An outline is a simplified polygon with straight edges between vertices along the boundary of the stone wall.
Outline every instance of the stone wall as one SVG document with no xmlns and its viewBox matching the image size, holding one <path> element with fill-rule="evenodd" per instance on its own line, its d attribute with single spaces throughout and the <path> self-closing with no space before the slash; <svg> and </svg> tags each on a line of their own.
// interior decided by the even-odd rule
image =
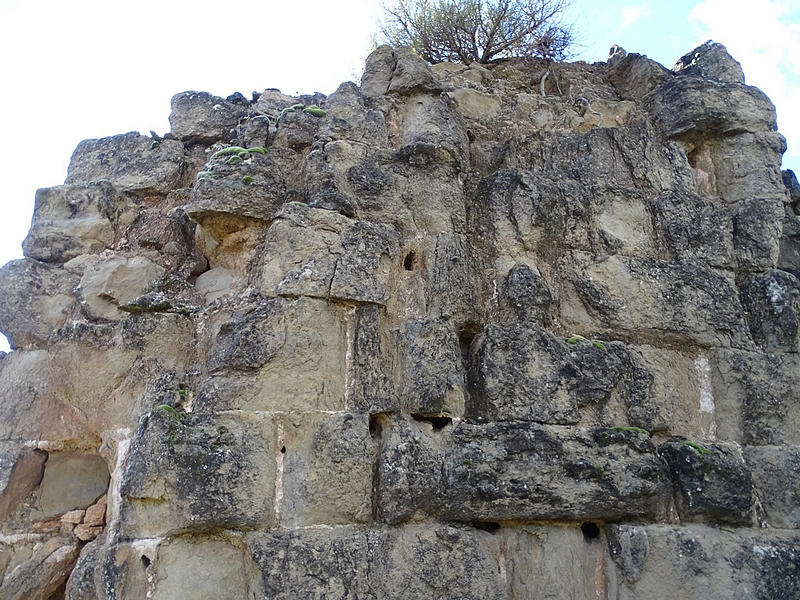
<svg viewBox="0 0 800 600">
<path fill-rule="evenodd" d="M 368 57 L 361 85 L 345 83 L 332 95 L 290 97 L 270 89 L 249 99 L 187 91 L 172 98 L 171 132 L 163 138 L 132 133 L 82 142 L 73 155 L 65 185 L 39 191 L 24 257 L 0 269 L 0 326 L 14 349 L 0 358 L 0 595 L 5 599 L 474 599 L 800 599 L 800 188 L 792 173 L 779 170 L 784 144 L 770 99 L 745 83 L 741 69 L 720 44 L 707 43 L 681 59 L 673 70 L 617 48 L 605 64 L 506 61 L 492 66 L 425 65 L 408 51 L 380 47 Z"/>
</svg>

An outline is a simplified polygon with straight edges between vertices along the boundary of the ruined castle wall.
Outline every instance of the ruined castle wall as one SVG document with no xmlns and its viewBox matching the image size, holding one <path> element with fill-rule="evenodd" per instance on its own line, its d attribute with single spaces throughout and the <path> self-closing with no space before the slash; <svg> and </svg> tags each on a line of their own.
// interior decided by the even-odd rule
<svg viewBox="0 0 800 600">
<path fill-rule="evenodd" d="M 704 44 L 670 71 L 642 56 L 619 51 L 603 64 L 508 61 L 486 67 L 443 64 L 428 67 L 407 50 L 380 47 L 368 58 L 361 86 L 346 82 L 331 96 L 290 97 L 269 89 L 251 100 L 188 91 L 172 98 L 171 132 L 162 139 L 133 133 L 81 142 L 73 155 L 65 185 L 39 190 L 24 258 L 0 268 L 0 325 L 14 351 L 0 357 L 0 593 L 1 599 L 347 599 L 596 600 L 800 598 L 800 186 L 779 164 L 785 147 L 770 99 L 745 83 L 739 65 L 718 44 Z"/>
</svg>

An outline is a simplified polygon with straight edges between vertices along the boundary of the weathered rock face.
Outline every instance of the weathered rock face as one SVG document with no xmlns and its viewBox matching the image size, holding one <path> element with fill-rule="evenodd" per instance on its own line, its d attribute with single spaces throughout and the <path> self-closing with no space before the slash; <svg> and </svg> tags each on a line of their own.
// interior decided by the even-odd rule
<svg viewBox="0 0 800 600">
<path fill-rule="evenodd" d="M 14 348 L 0 363 L 0 598 L 50 599 L 510 599 L 800 598 L 800 187 L 793 173 L 778 169 L 785 146 L 769 99 L 745 83 L 740 65 L 712 41 L 682 57 L 672 71 L 617 46 L 607 63 L 549 65 L 513 60 L 490 66 L 424 65 L 409 50 L 381 47 L 369 56 L 360 87 L 348 82 L 331 95 L 291 97 L 270 88 L 251 100 L 188 91 L 172 97 L 171 132 L 161 139 L 130 133 L 79 144 L 65 185 L 39 191 L 24 256 L 0 269 L 0 326 Z"/>
</svg>

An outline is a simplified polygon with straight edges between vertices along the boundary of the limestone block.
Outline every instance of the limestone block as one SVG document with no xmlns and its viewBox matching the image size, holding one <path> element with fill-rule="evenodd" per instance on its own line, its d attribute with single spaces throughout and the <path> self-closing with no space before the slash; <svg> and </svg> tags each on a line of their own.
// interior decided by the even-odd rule
<svg viewBox="0 0 800 600">
<path fill-rule="evenodd" d="M 755 201 L 759 205 L 767 203 L 765 216 L 770 215 L 774 212 L 775 200 L 784 201 L 785 191 L 780 170 L 781 158 L 786 149 L 786 140 L 781 134 L 774 131 L 763 131 L 755 133 L 741 133 L 717 139 L 712 139 L 700 142 L 698 150 L 707 144 L 713 165 L 716 189 L 720 197 L 727 203 L 733 205 L 743 201 Z"/>
<path fill-rule="evenodd" d="M 205 272 L 198 276 L 195 282 L 195 289 L 204 299 L 206 304 L 210 304 L 231 292 L 233 281 L 233 275 L 231 271 L 223 267 L 215 267 Z"/>
<path fill-rule="evenodd" d="M 220 409 L 265 410 L 342 410 L 344 406 L 347 336 L 344 320 L 345 308 L 333 306 L 321 299 L 303 297 L 296 299 L 272 298 L 249 305 L 222 324 L 209 352 L 209 368 L 211 375 L 197 401 L 202 405 Z"/>
<path fill-rule="evenodd" d="M 49 600 L 66 581 L 80 550 L 78 541 L 70 536 L 42 537 L 33 544 L 12 545 L 12 563 L 0 583 L 0 596 L 5 600 Z M 16 550 L 21 556 L 13 556 Z"/>
<path fill-rule="evenodd" d="M 237 600 L 248 598 L 248 580 L 243 552 L 236 546 L 222 539 L 207 538 L 203 539 L 182 538 L 178 537 L 164 542 L 159 545 L 153 568 L 155 575 L 151 581 L 148 597 L 158 600 L 169 600 L 181 597 L 199 600 Z"/>
<path fill-rule="evenodd" d="M 0 306 L 0 329 L 7 337 L 12 348 L 27 348 L 44 346 L 53 330 L 63 326 L 67 320 L 70 308 L 74 302 L 74 289 L 78 284 L 78 278 L 62 268 L 27 258 L 9 261 L 0 270 L 0 295 L 4 299 Z"/>
<path fill-rule="evenodd" d="M 193 362 L 195 353 L 195 325 L 188 316 L 168 313 L 146 313 L 128 318 L 119 323 L 85 324 L 61 331 L 50 346 L 52 360 L 46 363 L 45 380 L 47 393 L 42 400 L 52 403 L 52 412 L 45 412 L 40 427 L 44 439 L 78 439 L 95 440 L 101 432 L 122 428 L 135 428 L 139 416 L 153 405 L 146 404 L 148 388 L 167 373 L 176 379 L 171 390 L 174 399 L 177 395 L 178 383 Z"/>
<path fill-rule="evenodd" d="M 800 278 L 800 218 L 789 205 L 784 207 L 784 216 L 777 268 L 787 271 Z"/>
<path fill-rule="evenodd" d="M 669 341 L 707 346 L 729 346 L 746 348 L 752 345 L 737 293 L 730 281 L 710 269 L 702 263 L 688 260 L 679 264 L 621 256 L 597 257 L 578 251 L 569 253 L 562 264 L 566 282 L 561 309 L 562 319 L 572 331 L 618 337 L 624 336 L 639 342 Z"/>
<path fill-rule="evenodd" d="M 758 89 L 739 83 L 724 83 L 696 77 L 676 77 L 668 79 L 654 91 L 650 98 L 652 114 L 657 125 L 668 138 L 689 134 L 696 135 L 710 134 L 722 136 L 729 133 L 772 131 L 777 129 L 775 109 L 767 96 Z"/>
<path fill-rule="evenodd" d="M 580 420 L 579 407 L 594 404 L 606 405 L 613 396 L 625 406 L 642 404 L 647 393 L 647 387 L 652 376 L 642 367 L 634 378 L 635 365 L 623 344 L 601 344 L 601 348 L 587 341 L 568 344 L 533 324 L 521 322 L 505 326 L 490 324 L 478 339 L 471 358 L 473 387 L 467 414 L 472 419 L 495 421 L 519 420 L 558 424 L 575 424 Z"/>
<path fill-rule="evenodd" d="M 100 536 L 83 547 L 67 582 L 65 596 L 66 600 L 99 600 L 101 596 L 95 580 L 101 571 L 100 562 L 105 536 Z"/>
<path fill-rule="evenodd" d="M 436 237 L 433 252 L 429 252 L 426 296 L 428 313 L 432 317 L 443 317 L 452 319 L 459 329 L 481 321 L 479 295 L 480 283 L 473 251 L 466 237 L 462 234 L 439 233 Z"/>
<path fill-rule="evenodd" d="M 797 484 L 800 473 L 800 446 L 744 446 L 743 452 L 747 467 L 751 471 L 753 482 L 759 502 L 764 511 L 763 520 L 771 527 L 787 529 L 791 528 L 800 529 L 800 489 Z"/>
<path fill-rule="evenodd" d="M 370 434 L 369 415 L 346 413 L 332 415 L 322 414 L 295 413 L 286 416 L 281 422 L 283 493 L 280 515 L 282 524 L 288 527 L 296 527 L 301 525 L 363 523 L 372 521 L 372 474 L 378 451 L 377 443 Z"/>
<path fill-rule="evenodd" d="M 743 304 L 746 309 L 752 335 L 757 344 L 766 352 L 800 352 L 800 280 L 795 276 L 785 271 L 777 270 L 770 270 L 751 277 L 744 283 L 742 297 Z"/>
<path fill-rule="evenodd" d="M 528 526 L 501 528 L 495 535 L 502 536 L 506 545 L 507 561 L 508 598 L 515 600 L 534 600 L 538 598 L 568 598 L 572 600 L 594 600 L 614 591 L 613 573 L 609 573 L 607 544 L 601 529 L 590 521 L 582 526 Z"/>
<path fill-rule="evenodd" d="M 386 283 L 389 269 L 388 259 L 396 252 L 398 234 L 391 228 L 366 222 L 354 221 L 331 211 L 311 208 L 306 205 L 289 204 L 282 209 L 268 231 L 264 251 L 267 258 L 262 268 L 261 290 L 266 295 L 307 296 L 384 304 L 387 299 Z"/>
<path fill-rule="evenodd" d="M 652 384 L 640 403 L 628 405 L 630 422 L 649 431 L 666 431 L 674 435 L 681 435 L 688 438 L 713 439 L 716 432 L 715 409 L 708 356 L 704 354 L 695 355 L 690 352 L 647 346 L 636 346 L 634 351 L 640 355 L 652 377 Z"/>
<path fill-rule="evenodd" d="M 375 304 L 359 306 L 354 314 L 352 364 L 352 385 L 349 390 L 347 408 L 373 413 L 400 411 L 400 404 L 391 368 L 395 346 L 395 337 L 388 332 L 386 312 Z"/>
<path fill-rule="evenodd" d="M 442 525 L 421 525 L 413 527 L 369 529 L 351 526 L 327 530 L 314 528 L 250 533 L 247 537 L 250 554 L 261 571 L 262 593 L 267 597 L 282 600 L 299 597 L 320 600 L 328 598 L 353 598 L 399 600 L 405 598 L 439 598 L 445 600 L 499 600 L 505 596 L 496 558 L 491 553 L 481 534 L 474 529 Z"/>
<path fill-rule="evenodd" d="M 336 91 L 327 98 L 326 110 L 331 119 L 327 120 L 321 124 L 320 135 L 333 140 L 348 140 L 380 147 L 388 147 L 388 134 L 384 115 L 380 111 L 368 108 L 364 104 L 364 100 L 357 86 L 351 82 L 347 82 L 340 85 Z"/>
<path fill-rule="evenodd" d="M 19 442 L 0 442 L 0 521 L 5 522 L 9 515 L 19 507 L 37 487 L 41 481 L 47 456 L 45 452 L 23 447 Z"/>
<path fill-rule="evenodd" d="M 540 323 L 546 323 L 550 321 L 549 309 L 553 301 L 552 294 L 546 281 L 536 267 L 531 268 L 528 264 L 517 263 L 509 271 L 506 276 L 503 287 L 503 299 L 519 321 L 532 321 Z"/>
<path fill-rule="evenodd" d="M 632 53 L 628 53 L 620 59 L 613 62 L 609 60 L 610 69 L 608 77 L 609 81 L 619 93 L 624 100 L 640 100 L 653 90 L 665 80 L 670 78 L 670 73 L 661 65 L 643 55 Z"/>
<path fill-rule="evenodd" d="M 386 45 L 382 45 L 377 48 L 367 57 L 364 72 L 361 79 L 361 92 L 365 98 L 371 98 L 378 97 L 386 93 L 389 87 L 392 77 L 396 62 L 395 54 L 391 47 Z"/>
<path fill-rule="evenodd" d="M 465 372 L 458 340 L 452 325 L 448 320 L 430 320 L 406 322 L 399 336 L 402 372 L 399 388 L 401 404 L 407 412 L 431 415 L 464 416 L 466 389 Z"/>
<path fill-rule="evenodd" d="M 800 592 L 800 580 L 797 576 L 797 568 L 800 539 L 795 532 L 741 528 L 733 532 L 703 525 L 684 526 L 656 525 L 622 525 L 610 527 L 610 549 L 617 566 L 620 597 L 641 598 L 655 598 L 666 597 L 682 600 L 701 598 L 709 600 L 766 600 L 797 597 Z"/>
<path fill-rule="evenodd" d="M 95 319 L 119 320 L 125 317 L 125 313 L 119 310 L 120 306 L 127 304 L 153 288 L 165 272 L 164 268 L 141 256 L 135 256 L 131 258 L 121 257 L 113 257 L 98 260 L 89 266 L 81 279 L 78 292 L 84 309 Z"/>
<path fill-rule="evenodd" d="M 652 204 L 658 229 L 659 238 L 663 240 L 673 260 L 692 259 L 707 262 L 710 266 L 731 269 L 734 265 L 734 220 L 728 212 L 706 199 L 693 193 L 668 191 L 659 195 L 652 200 Z"/>
<path fill-rule="evenodd" d="M 208 417 L 155 408 L 141 419 L 131 445 L 120 487 L 122 503 L 119 527 L 129 537 L 148 537 L 161 536 L 177 531 L 207 530 L 213 528 L 250 528 L 274 523 L 275 474 L 277 453 L 274 424 L 267 417 L 247 415 Z"/>
<path fill-rule="evenodd" d="M 675 503 L 682 522 L 700 521 L 751 525 L 753 517 L 753 485 L 751 475 L 742 457 L 741 448 L 736 444 L 686 440 L 682 438 L 672 438 L 659 446 L 658 453 L 668 462 L 675 490 Z"/>
<path fill-rule="evenodd" d="M 460 521 L 620 519 L 625 518 L 663 518 L 671 491 L 668 472 L 646 435 L 635 431 L 607 429 L 578 429 L 529 423 L 493 423 L 486 425 L 459 424 L 424 437 L 414 434 L 409 426 L 391 432 L 384 443 L 378 475 L 379 504 L 384 520 L 396 522 L 418 511 Z"/>
<path fill-rule="evenodd" d="M 680 75 L 700 77 L 720 82 L 744 84 L 744 75 L 740 63 L 731 57 L 724 45 L 709 40 L 683 56 L 675 64 L 672 70 Z"/>
<path fill-rule="evenodd" d="M 465 117 L 473 119 L 484 120 L 490 119 L 498 114 L 501 108 L 501 104 L 499 100 L 492 95 L 478 90 L 467 88 L 459 88 L 454 90 L 450 94 L 456 104 L 455 111 Z"/>
<path fill-rule="evenodd" d="M 441 87 L 427 63 L 420 58 L 411 48 L 401 47 L 394 50 L 395 62 L 388 87 L 387 93 L 407 94 L 423 92 L 437 93 L 441 91 Z"/>
<path fill-rule="evenodd" d="M 39 189 L 36 193 L 33 218 L 30 231 L 23 244 L 23 250 L 27 257 L 46 262 L 63 263 L 82 254 L 97 254 L 112 246 L 114 241 L 114 218 L 129 201 L 106 180 L 86 185 L 68 185 Z"/>
<path fill-rule="evenodd" d="M 171 100 L 171 112 L 169 118 L 172 134 L 183 142 L 210 144 L 218 141 L 227 142 L 236 138 L 235 129 L 246 115 L 249 109 L 249 102 L 240 94 L 235 94 L 225 99 L 210 94 L 206 92 L 187 91 L 174 95 Z"/>
<path fill-rule="evenodd" d="M 74 527 L 73 533 L 80 541 L 85 542 L 95 539 L 103 530 L 103 526 L 92 526 L 85 524 L 79 524 Z"/>
<path fill-rule="evenodd" d="M 157 144 L 148 136 L 142 136 L 137 131 L 105 138 L 84 140 L 78 145 L 71 158 L 65 183 L 70 184 L 86 184 L 106 179 L 119 190 L 129 190 L 143 195 L 154 194 L 165 195 L 170 191 L 181 187 L 182 178 L 186 167 L 183 144 L 176 140 L 164 140 Z"/>
<path fill-rule="evenodd" d="M 734 248 L 738 270 L 746 272 L 757 272 L 774 268 L 779 258 L 781 237 L 784 213 L 783 201 L 779 196 L 765 199 L 744 199 L 733 211 L 734 241 Z"/>
<path fill-rule="evenodd" d="M 282 203 L 296 199 L 299 187 L 297 168 L 299 158 L 294 151 L 283 148 L 271 148 L 266 154 L 252 153 L 243 163 L 229 164 L 229 157 L 210 158 L 203 170 L 211 175 L 198 180 L 192 188 L 189 202 L 183 209 L 190 218 L 204 227 L 218 242 L 236 231 L 236 223 L 244 223 L 251 219 L 262 221 L 271 221 Z"/>
<path fill-rule="evenodd" d="M 36 495 L 36 507 L 32 514 L 33 518 L 39 519 L 53 517 L 75 509 L 84 509 L 95 503 L 108 489 L 110 474 L 104 459 L 97 454 L 89 454 L 70 452 L 50 452 L 45 465 L 44 474 Z"/>
<path fill-rule="evenodd" d="M 744 445 L 757 445 L 800 444 L 800 355 L 775 353 L 769 355 L 729 350 L 716 350 L 709 354 L 713 400 L 716 406 L 717 439 L 736 441 Z"/>
</svg>

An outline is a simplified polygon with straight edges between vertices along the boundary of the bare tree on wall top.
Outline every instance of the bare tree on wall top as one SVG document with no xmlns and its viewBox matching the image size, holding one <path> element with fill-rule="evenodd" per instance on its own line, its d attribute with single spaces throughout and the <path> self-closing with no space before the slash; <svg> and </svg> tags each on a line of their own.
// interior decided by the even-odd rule
<svg viewBox="0 0 800 600">
<path fill-rule="evenodd" d="M 571 0 L 397 0 L 384 5 L 386 20 L 382 29 L 386 41 L 393 45 L 412 46 L 422 58 L 432 64 L 440 62 L 488 63 L 501 58 L 516 56 L 530 56 L 558 60 L 563 59 L 573 39 L 571 30 L 560 21 Z"/>
</svg>

